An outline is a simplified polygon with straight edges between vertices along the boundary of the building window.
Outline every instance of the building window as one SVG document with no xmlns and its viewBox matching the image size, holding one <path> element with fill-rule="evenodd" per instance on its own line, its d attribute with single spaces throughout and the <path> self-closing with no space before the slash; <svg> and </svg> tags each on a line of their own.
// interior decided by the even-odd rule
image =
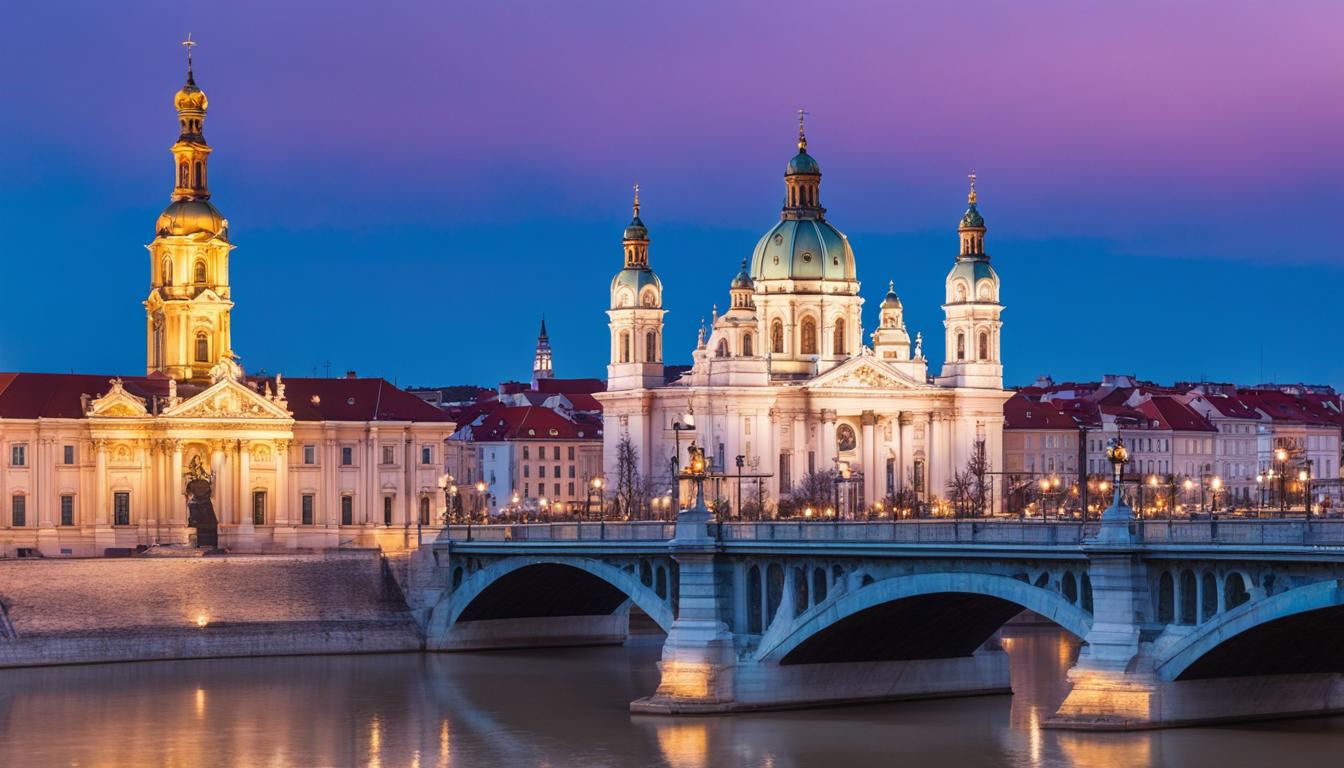
<svg viewBox="0 0 1344 768">
<path fill-rule="evenodd" d="M 546 477 L 545 465 L 538 465 L 538 478 L 542 478 Z"/>
<path fill-rule="evenodd" d="M 303 463 L 306 465 L 316 465 L 316 446 L 312 444 L 305 444 L 303 447 Z"/>
<path fill-rule="evenodd" d="M 341 462 L 343 466 L 353 466 L 353 448 L 350 446 L 341 446 Z"/>
<path fill-rule="evenodd" d="M 553 483 L 553 492 L 555 497 L 560 497 L 561 491 L 561 487 L 560 483 Z"/>
<path fill-rule="evenodd" d="M 791 454 L 781 453 L 779 456 L 779 467 L 780 489 L 781 494 L 788 492 L 791 487 Z"/>
<path fill-rule="evenodd" d="M 17 467 L 26 466 L 26 443 L 16 443 L 11 445 L 11 465 Z"/>
<path fill-rule="evenodd" d="M 12 527 L 22 527 L 26 525 L 26 497 L 23 495 L 14 495 L 12 498 Z"/>
<path fill-rule="evenodd" d="M 382 448 L 382 464 L 387 465 L 395 464 L 395 451 L 394 446 L 388 445 L 384 445 Z"/>
<path fill-rule="evenodd" d="M 809 317 L 802 320 L 801 331 L 801 342 L 800 353 L 805 355 L 812 354 L 817 354 L 817 332 L 815 320 Z"/>
<path fill-rule="evenodd" d="M 392 520 L 393 498 L 390 496 L 383 496 L 383 523 L 386 527 L 392 525 Z"/>
<path fill-rule="evenodd" d="M 194 282 L 198 284 L 204 284 L 207 280 L 207 271 L 205 261 L 196 261 L 194 268 Z"/>
<path fill-rule="evenodd" d="M 845 354 L 845 330 L 842 320 L 837 319 L 833 334 L 833 338 L 834 346 L 833 353 L 837 355 Z"/>
<path fill-rule="evenodd" d="M 74 525 L 74 497 L 71 495 L 62 495 L 60 498 L 60 525 L 65 526 L 70 526 Z"/>
<path fill-rule="evenodd" d="M 432 450 L 431 446 L 426 445 L 421 447 L 421 465 L 428 465 L 432 464 Z"/>
<path fill-rule="evenodd" d="M 657 362 L 657 348 L 656 335 L 654 331 L 649 331 L 646 336 L 646 362 Z"/>
<path fill-rule="evenodd" d="M 620 363 L 630 363 L 630 336 L 628 332 L 622 332 L 620 335 Z"/>
<path fill-rule="evenodd" d="M 568 465 L 568 477 L 573 479 L 576 475 L 576 469 L 574 465 Z"/>
<path fill-rule="evenodd" d="M 75 465 L 75 445 L 63 445 L 63 463 L 66 465 Z"/>
<path fill-rule="evenodd" d="M 522 458 L 527 461 L 530 457 L 529 446 L 524 445 L 522 451 Z"/>
<path fill-rule="evenodd" d="M 353 525 L 353 498 L 348 495 L 341 495 L 341 525 Z"/>
<path fill-rule="evenodd" d="M 561 458 L 561 450 L 559 446 L 553 446 L 553 459 L 558 460 Z"/>
<path fill-rule="evenodd" d="M 978 358 L 981 360 L 989 360 L 988 333 L 983 331 L 979 334 L 978 341 Z"/>
<path fill-rule="evenodd" d="M 575 460 L 575 447 L 570 445 L 567 449 L 567 454 L 568 460 L 573 461 Z"/>
<path fill-rule="evenodd" d="M 426 496 L 421 496 L 419 503 L 419 524 L 426 525 L 430 524 L 430 499 Z"/>
<path fill-rule="evenodd" d="M 262 490 L 257 490 L 253 492 L 253 509 L 252 513 L 254 525 L 266 525 L 266 491 Z"/>
<path fill-rule="evenodd" d="M 568 494 L 572 498 L 575 494 L 575 485 L 572 481 L 567 484 Z"/>
<path fill-rule="evenodd" d="M 207 335 L 203 332 L 199 332 L 195 338 L 195 360 L 198 362 L 209 362 L 209 343 Z"/>
<path fill-rule="evenodd" d="M 965 360 L 965 355 L 966 353 L 965 334 L 959 331 L 956 336 L 956 358 L 959 362 Z"/>
<path fill-rule="evenodd" d="M 784 353 L 784 328 L 781 319 L 776 319 L 772 322 L 771 329 L 771 348 L 773 353 L 778 354 Z"/>
<path fill-rule="evenodd" d="M 301 498 L 301 524 L 306 525 L 312 525 L 314 517 L 314 496 L 311 494 L 304 494 Z"/>
<path fill-rule="evenodd" d="M 751 333 L 745 333 L 742 340 L 742 356 L 749 357 L 753 355 L 753 338 Z"/>
<path fill-rule="evenodd" d="M 530 465 L 523 465 L 523 478 L 530 478 Z"/>
<path fill-rule="evenodd" d="M 716 349 L 716 357 L 720 358 L 724 358 L 728 357 L 728 342 L 726 338 L 724 339 L 720 339 Z"/>
<path fill-rule="evenodd" d="M 119 525 L 123 526 L 130 525 L 130 493 L 126 491 L 114 492 L 114 525 Z"/>
</svg>

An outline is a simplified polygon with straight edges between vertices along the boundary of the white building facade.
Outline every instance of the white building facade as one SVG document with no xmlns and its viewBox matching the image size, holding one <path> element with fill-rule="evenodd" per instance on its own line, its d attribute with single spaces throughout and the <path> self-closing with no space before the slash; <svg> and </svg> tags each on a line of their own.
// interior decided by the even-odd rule
<svg viewBox="0 0 1344 768">
<path fill-rule="evenodd" d="M 779 222 L 768 230 L 731 284 L 728 311 L 715 316 L 707 337 L 702 329 L 690 372 L 665 384 L 663 361 L 664 286 L 650 267 L 648 230 L 640 218 L 638 202 L 624 237 L 625 266 L 611 282 L 610 326 L 611 350 L 607 391 L 598 395 L 604 410 L 604 465 L 608 481 L 619 476 L 619 447 L 627 438 L 635 450 L 639 473 L 655 496 L 670 491 L 691 439 L 703 448 L 730 508 L 755 500 L 758 481 L 768 502 L 778 502 L 809 473 L 838 472 L 844 477 L 845 509 L 867 512 L 904 489 L 914 490 L 925 502 L 945 497 L 952 474 L 964 470 L 978 442 L 983 442 L 992 472 L 1002 470 L 1003 403 L 1010 395 L 1002 389 L 1000 282 L 984 249 L 985 223 L 977 209 L 974 180 L 959 231 L 960 249 L 944 285 L 946 356 L 939 375 L 930 377 L 919 333 L 912 344 L 893 285 L 881 303 L 878 326 L 866 345 L 854 253 L 847 238 L 828 221 L 819 197 L 821 170 L 810 154 L 800 122 L 798 153 L 787 165 L 785 201 Z M 742 499 L 734 500 L 737 474 L 749 475 Z"/>
</svg>

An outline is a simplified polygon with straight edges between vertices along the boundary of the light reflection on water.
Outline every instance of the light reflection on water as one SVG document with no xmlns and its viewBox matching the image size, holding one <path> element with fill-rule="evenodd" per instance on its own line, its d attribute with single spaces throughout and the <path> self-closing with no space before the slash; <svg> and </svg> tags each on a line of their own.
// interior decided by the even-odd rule
<svg viewBox="0 0 1344 768">
<path fill-rule="evenodd" d="M 1344 717 L 1270 724 L 1123 734 L 1091 734 L 1040 729 L 1065 693 L 1064 675 L 1077 649 L 1070 637 L 1052 629 L 1020 627 L 1007 632 L 1003 645 L 1012 657 L 1014 695 L 699 718 L 631 717 L 626 704 L 656 687 L 657 639 L 641 638 L 624 648 L 558 649 L 488 654 L 307 657 L 150 663 L 0 671 L 0 766 L 404 766 L 454 768 L 477 766 L 665 766 L 683 768 L 898 765 L 969 766 L 1218 766 L 1281 764 L 1336 764 L 1344 746 Z"/>
</svg>

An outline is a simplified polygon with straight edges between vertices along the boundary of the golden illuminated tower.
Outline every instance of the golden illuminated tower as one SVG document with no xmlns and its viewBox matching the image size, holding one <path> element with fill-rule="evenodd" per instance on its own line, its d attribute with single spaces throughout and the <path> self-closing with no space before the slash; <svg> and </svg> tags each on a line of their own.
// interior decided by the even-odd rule
<svg viewBox="0 0 1344 768">
<path fill-rule="evenodd" d="M 233 358 L 230 340 L 230 291 L 228 277 L 229 242 L 227 221 L 209 201 L 207 166 L 211 150 L 202 133 L 208 102 L 205 94 L 194 82 L 191 52 L 195 42 L 184 41 L 188 54 L 186 84 L 175 95 L 174 104 L 179 116 L 180 135 L 171 149 L 174 160 L 174 185 L 171 202 L 158 219 L 153 242 L 147 246 L 151 255 L 151 291 L 144 303 L 147 315 L 147 373 L 161 372 L 177 380 L 208 381 L 210 371 L 223 357 Z"/>
</svg>

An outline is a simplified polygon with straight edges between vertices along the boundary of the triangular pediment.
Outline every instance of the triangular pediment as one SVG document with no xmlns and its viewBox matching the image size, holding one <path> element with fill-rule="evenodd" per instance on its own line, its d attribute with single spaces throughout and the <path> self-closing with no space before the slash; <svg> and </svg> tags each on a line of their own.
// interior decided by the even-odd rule
<svg viewBox="0 0 1344 768">
<path fill-rule="evenodd" d="M 146 404 L 145 400 L 126 391 L 120 378 L 116 378 L 109 381 L 110 387 L 109 391 L 91 402 L 88 408 L 87 415 L 91 417 L 126 418 L 141 418 L 148 415 Z"/>
<path fill-rule="evenodd" d="M 835 368 L 814 378 L 803 386 L 808 389 L 927 389 L 927 384 L 917 381 L 876 357 L 869 355 L 860 355 L 851 358 Z"/>
<path fill-rule="evenodd" d="M 293 415 L 284 408 L 245 385 L 231 378 L 222 378 L 218 382 L 194 396 L 164 410 L 161 416 L 169 418 L 232 419 L 244 418 L 251 419 L 272 419 L 291 420 Z"/>
</svg>

